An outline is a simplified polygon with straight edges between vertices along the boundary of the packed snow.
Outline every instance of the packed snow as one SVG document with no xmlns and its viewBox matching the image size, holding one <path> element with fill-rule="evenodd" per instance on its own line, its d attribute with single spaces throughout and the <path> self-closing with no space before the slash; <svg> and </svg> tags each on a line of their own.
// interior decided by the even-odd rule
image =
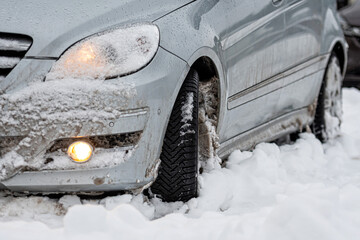
<svg viewBox="0 0 360 240">
<path fill-rule="evenodd" d="M 200 171 L 208 171 L 212 169 L 217 165 L 221 164 L 222 160 L 216 155 L 216 149 L 218 149 L 220 145 L 219 142 L 219 137 L 216 131 L 216 129 L 218 122 L 218 115 L 217 117 L 219 103 L 218 102 L 219 97 L 218 94 L 219 78 L 213 77 L 209 81 L 199 82 L 199 111 L 198 115 L 199 129 L 199 149 Z"/>
<path fill-rule="evenodd" d="M 0 55 L 0 66 L 3 68 L 13 68 L 18 62 L 19 64 L 20 58 L 16 57 L 1 57 Z"/>
<path fill-rule="evenodd" d="M 360 91 L 347 88 L 344 92 L 344 118 L 340 137 L 326 144 L 321 144 L 312 134 L 304 133 L 296 142 L 280 146 L 272 143 L 264 143 L 257 145 L 253 151 L 234 151 L 225 164 L 199 176 L 200 186 L 200 196 L 187 202 L 164 203 L 157 199 L 149 199 L 141 194 L 136 196 L 127 194 L 103 198 L 90 198 L 66 195 L 58 199 L 54 198 L 33 196 L 17 197 L 8 195 L 4 192 L 0 197 L 0 239 L 34 239 L 38 240 L 47 239 L 182 239 L 304 239 L 308 240 L 329 239 L 358 239 L 360 234 L 360 113 L 358 105 L 360 101 Z"/>
<path fill-rule="evenodd" d="M 191 93 L 188 93 L 186 97 L 186 101 L 184 102 L 182 107 L 181 109 L 182 113 L 181 115 L 182 117 L 181 122 L 182 124 L 180 134 L 182 136 L 188 134 L 193 134 L 196 132 L 188 129 L 191 124 L 190 124 L 193 119 L 194 97 L 194 93 L 190 92 Z"/>
<path fill-rule="evenodd" d="M 0 153 L 0 180 L 6 179 L 26 168 L 35 169 L 77 169 L 103 167 L 110 163 L 119 164 L 127 160 L 131 156 L 121 149 L 108 150 L 100 149 L 93 161 L 81 165 L 73 163 L 64 162 L 61 154 L 48 156 L 55 160 L 49 164 L 46 163 L 45 152 L 45 146 L 55 139 L 65 138 L 69 136 L 88 135 L 93 131 L 106 133 L 108 122 L 117 120 L 123 113 L 121 109 L 126 109 L 131 99 L 138 95 L 132 83 L 127 83 L 114 81 L 94 80 L 89 85 L 89 80 L 73 79 L 61 79 L 34 83 L 17 92 L 0 96 L 0 132 L 10 136 L 21 133 L 27 137 L 20 140 L 19 144 L 2 155 Z M 87 127 L 82 127 L 84 122 L 91 122 Z M 117 150 L 115 154 L 108 153 Z M 32 156 L 38 156 L 35 160 Z"/>
<path fill-rule="evenodd" d="M 339 62 L 336 57 L 333 57 L 327 69 L 326 76 L 326 89 L 324 95 L 324 101 L 325 123 L 326 121 L 325 132 L 322 134 L 327 136 L 325 137 L 330 139 L 335 137 L 339 134 L 340 130 L 342 112 L 341 95 L 341 89 L 342 73 Z"/>
<path fill-rule="evenodd" d="M 2 37 L 0 40 L 0 44 L 2 48 L 2 50 L 9 51 L 16 49 L 21 51 L 25 51 L 28 49 L 32 42 L 30 40 L 22 38 L 23 39 L 16 39 L 9 37 Z"/>
</svg>

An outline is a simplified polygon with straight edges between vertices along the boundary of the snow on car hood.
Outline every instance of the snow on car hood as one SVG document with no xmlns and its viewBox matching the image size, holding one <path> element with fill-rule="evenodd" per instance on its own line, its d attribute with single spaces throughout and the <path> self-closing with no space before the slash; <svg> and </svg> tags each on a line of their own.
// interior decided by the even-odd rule
<svg viewBox="0 0 360 240">
<path fill-rule="evenodd" d="M 151 22 L 168 13 L 192 1 L 190 0 L 120 0 L 99 1 L 95 0 L 61 1 L 33 0 L 22 2 L 14 0 L 8 0 L 0 10 L 0 32 L 5 32 L 25 34 L 31 36 L 34 42 L 26 56 L 47 57 L 58 57 L 70 46 L 76 42 L 90 35 L 118 26 L 142 22 Z"/>
</svg>

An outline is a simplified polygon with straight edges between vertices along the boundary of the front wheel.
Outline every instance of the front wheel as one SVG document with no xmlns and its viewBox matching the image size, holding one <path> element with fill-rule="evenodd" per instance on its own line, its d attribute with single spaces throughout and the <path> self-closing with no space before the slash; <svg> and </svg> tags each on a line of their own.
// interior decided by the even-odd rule
<svg viewBox="0 0 360 240">
<path fill-rule="evenodd" d="M 187 201 L 192 198 L 197 196 L 198 155 L 198 86 L 199 78 L 198 73 L 194 70 L 190 70 L 179 92 L 170 117 L 163 144 L 162 151 L 160 158 L 161 162 L 157 178 L 150 189 L 151 193 L 165 201 L 171 202 L 178 201 Z"/>
<path fill-rule="evenodd" d="M 320 141 L 325 142 L 336 137 L 340 132 L 340 128 L 342 116 L 342 74 L 340 64 L 338 59 L 335 54 L 332 54 L 329 61 L 321 88 L 318 99 L 314 122 L 312 127 L 315 135 Z"/>
</svg>

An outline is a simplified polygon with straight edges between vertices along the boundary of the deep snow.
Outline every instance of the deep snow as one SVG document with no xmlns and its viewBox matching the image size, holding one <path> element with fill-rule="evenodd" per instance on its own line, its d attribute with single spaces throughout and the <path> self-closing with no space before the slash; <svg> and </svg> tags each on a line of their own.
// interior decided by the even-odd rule
<svg viewBox="0 0 360 240">
<path fill-rule="evenodd" d="M 242 151 L 234 151 L 225 166 L 200 175 L 200 196 L 185 203 L 163 203 L 157 199 L 149 201 L 143 195 L 133 196 L 128 194 L 96 200 L 87 200 L 74 196 L 65 196 L 58 200 L 45 197 L 22 197 L 0 196 L 0 239 L 53 239 L 173 239 L 307 239 L 359 239 L 360 233 L 360 125 L 360 91 L 347 88 L 344 92 L 344 117 L 341 136 L 333 141 L 323 145 L 310 134 L 303 134 L 295 143 L 281 146 L 268 143 L 259 144 L 252 152 Z"/>
</svg>

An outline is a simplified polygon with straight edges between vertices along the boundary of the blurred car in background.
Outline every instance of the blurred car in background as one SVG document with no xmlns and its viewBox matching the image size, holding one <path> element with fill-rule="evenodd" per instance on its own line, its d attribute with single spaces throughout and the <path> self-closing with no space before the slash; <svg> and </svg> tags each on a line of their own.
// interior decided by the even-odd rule
<svg viewBox="0 0 360 240">
<path fill-rule="evenodd" d="M 342 19 L 341 23 L 344 31 L 345 36 L 349 46 L 347 72 L 344 81 L 344 86 L 352 86 L 360 88 L 360 1 L 356 1 L 355 3 L 344 8 L 340 10 L 340 14 Z"/>
<path fill-rule="evenodd" d="M 338 9 L 342 9 L 342 8 L 347 6 L 349 3 L 349 1 L 347 0 L 337 0 L 337 7 Z"/>
</svg>

